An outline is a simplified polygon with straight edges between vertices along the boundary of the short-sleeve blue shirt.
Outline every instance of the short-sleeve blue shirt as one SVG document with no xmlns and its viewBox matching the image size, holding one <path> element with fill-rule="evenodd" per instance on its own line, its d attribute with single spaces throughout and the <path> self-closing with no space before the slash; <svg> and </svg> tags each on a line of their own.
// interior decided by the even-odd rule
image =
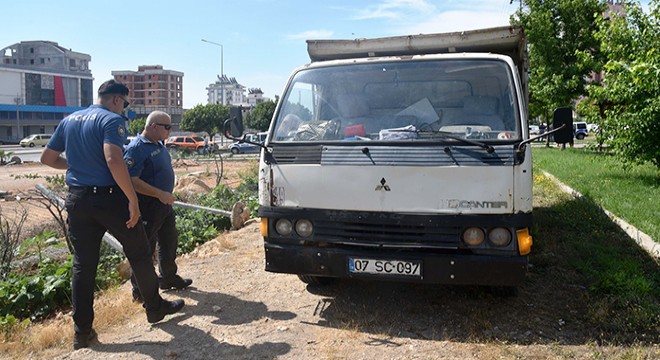
<svg viewBox="0 0 660 360">
<path fill-rule="evenodd" d="M 171 193 L 173 190 L 175 177 L 173 168 L 171 162 L 171 157 L 166 147 L 160 142 L 153 142 L 140 134 L 126 147 L 124 157 L 126 163 L 131 177 L 137 177 L 149 184 L 164 191 Z"/>
<path fill-rule="evenodd" d="M 70 186 L 111 186 L 117 185 L 107 165 L 103 147 L 105 143 L 113 144 L 122 147 L 127 137 L 125 124 L 127 120 L 122 116 L 110 111 L 101 105 L 92 105 L 86 109 L 75 112 L 63 119 L 60 123 L 46 146 L 51 149 L 58 152 L 65 152 L 68 167 L 66 175 L 66 183 Z"/>
</svg>

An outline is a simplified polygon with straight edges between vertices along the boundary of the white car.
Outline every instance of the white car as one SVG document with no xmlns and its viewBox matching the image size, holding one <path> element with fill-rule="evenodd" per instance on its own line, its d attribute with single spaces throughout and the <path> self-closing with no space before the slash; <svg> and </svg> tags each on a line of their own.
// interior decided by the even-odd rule
<svg viewBox="0 0 660 360">
<path fill-rule="evenodd" d="M 540 130 L 539 126 L 535 125 L 529 125 L 529 134 L 532 135 L 538 135 L 540 134 Z"/>
<path fill-rule="evenodd" d="M 34 134 L 22 139 L 19 143 L 21 147 L 31 147 L 40 146 L 44 147 L 48 142 L 53 134 Z"/>
</svg>

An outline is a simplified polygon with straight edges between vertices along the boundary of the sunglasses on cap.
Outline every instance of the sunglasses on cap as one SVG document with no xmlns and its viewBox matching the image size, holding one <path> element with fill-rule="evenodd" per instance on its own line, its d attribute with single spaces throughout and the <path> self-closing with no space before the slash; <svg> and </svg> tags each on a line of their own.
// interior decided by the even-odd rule
<svg viewBox="0 0 660 360">
<path fill-rule="evenodd" d="M 166 124 L 154 123 L 154 125 L 161 126 L 166 130 L 170 130 L 172 129 L 172 125 L 170 124 Z"/>
</svg>

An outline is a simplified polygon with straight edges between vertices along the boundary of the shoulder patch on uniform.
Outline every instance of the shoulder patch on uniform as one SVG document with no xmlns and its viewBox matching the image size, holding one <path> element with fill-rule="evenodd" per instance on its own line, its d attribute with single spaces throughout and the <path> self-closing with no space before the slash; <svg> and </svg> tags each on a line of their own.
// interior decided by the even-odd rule
<svg viewBox="0 0 660 360">
<path fill-rule="evenodd" d="M 125 136 L 126 131 L 124 127 L 123 126 L 119 126 L 118 128 L 118 132 L 121 137 Z"/>
<path fill-rule="evenodd" d="M 127 158 L 126 157 L 125 162 L 128 168 L 132 168 L 135 164 L 135 162 L 133 158 Z"/>
</svg>

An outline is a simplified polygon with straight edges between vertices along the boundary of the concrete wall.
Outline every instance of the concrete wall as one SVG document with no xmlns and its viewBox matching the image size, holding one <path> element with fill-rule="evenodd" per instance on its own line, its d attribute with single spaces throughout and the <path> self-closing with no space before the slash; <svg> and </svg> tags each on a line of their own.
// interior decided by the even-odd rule
<svg viewBox="0 0 660 360">
<path fill-rule="evenodd" d="M 15 104 L 15 100 L 16 96 L 23 97 L 21 89 L 24 87 L 22 85 L 21 74 L 17 72 L 4 71 L 0 68 L 0 104 Z"/>
</svg>

